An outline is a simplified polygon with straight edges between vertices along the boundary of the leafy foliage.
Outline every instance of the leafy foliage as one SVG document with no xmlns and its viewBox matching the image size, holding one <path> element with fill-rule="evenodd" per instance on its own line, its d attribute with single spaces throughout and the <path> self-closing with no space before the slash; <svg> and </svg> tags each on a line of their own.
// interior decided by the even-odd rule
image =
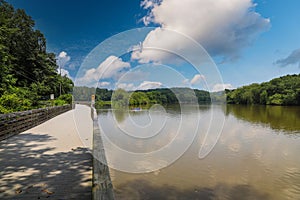
<svg viewBox="0 0 300 200">
<path fill-rule="evenodd" d="M 278 78 L 272 80 L 261 84 L 253 84 L 246 86 L 233 90 L 226 90 L 227 98 L 227 102 L 231 104 L 252 104 L 275 105 L 300 105 L 300 74 L 296 75 L 288 75 Z"/>
<path fill-rule="evenodd" d="M 71 104 L 72 102 L 72 95 L 70 94 L 64 94 L 60 96 L 59 96 L 58 100 L 60 100 L 68 104 Z"/>
<path fill-rule="evenodd" d="M 40 101 L 49 99 L 50 94 L 54 94 L 57 98 L 60 94 L 60 84 L 62 89 L 62 94 L 68 93 L 72 90 L 73 82 L 69 78 L 60 76 L 57 72 L 58 66 L 56 65 L 55 54 L 46 52 L 46 40 L 43 34 L 38 30 L 33 29 L 35 24 L 31 17 L 26 14 L 24 10 L 14 8 L 3 0 L 0 0 L 0 104 L 1 108 L 0 113 L 24 110 L 41 106 L 40 105 Z"/>
</svg>

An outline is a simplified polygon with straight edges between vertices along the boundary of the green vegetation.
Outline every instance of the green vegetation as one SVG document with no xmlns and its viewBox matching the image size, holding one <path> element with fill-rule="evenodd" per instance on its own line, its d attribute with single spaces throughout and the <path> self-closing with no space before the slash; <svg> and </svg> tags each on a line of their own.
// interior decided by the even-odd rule
<svg viewBox="0 0 300 200">
<path fill-rule="evenodd" d="M 211 101 L 209 92 L 195 89 L 185 88 L 172 88 L 170 89 L 166 88 L 158 89 L 142 90 L 131 92 L 127 92 L 122 89 L 118 89 L 115 91 L 104 89 L 96 88 L 96 108 L 99 108 L 107 106 L 112 102 L 112 107 L 117 108 L 128 106 L 144 106 L 156 104 L 176 104 L 180 103 L 189 104 L 206 103 L 210 103 Z M 88 89 L 83 87 L 79 88 L 78 87 L 73 90 L 82 92 L 77 92 L 73 95 L 76 101 L 76 97 L 85 97 L 79 94 L 85 94 L 89 95 L 94 94 Z M 89 99 L 86 95 L 85 100 Z M 81 98 L 82 101 L 85 98 Z M 84 93 L 84 89 L 86 89 Z"/>
<path fill-rule="evenodd" d="M 61 94 L 67 94 L 72 90 L 73 82 L 65 76 L 60 76 L 57 72 L 58 66 L 56 65 L 55 54 L 46 52 L 46 39 L 40 31 L 34 29 L 35 22 L 26 14 L 24 10 L 18 9 L 15 10 L 11 5 L 2 0 L 0 0 L 0 86 L 0 113 L 5 113 L 26 110 L 41 107 L 47 105 L 51 93 L 58 97 L 60 93 L 60 84 L 62 89 Z M 70 94 L 69 97 L 65 96 L 61 97 L 53 103 L 58 105 L 70 102 Z"/>
<path fill-rule="evenodd" d="M 276 78 L 270 81 L 259 84 L 253 84 L 246 86 L 233 90 L 226 90 L 227 99 L 227 103 L 232 104 L 252 104 L 275 105 L 300 105 L 300 74 L 296 75 L 288 75 L 278 78 Z"/>
</svg>

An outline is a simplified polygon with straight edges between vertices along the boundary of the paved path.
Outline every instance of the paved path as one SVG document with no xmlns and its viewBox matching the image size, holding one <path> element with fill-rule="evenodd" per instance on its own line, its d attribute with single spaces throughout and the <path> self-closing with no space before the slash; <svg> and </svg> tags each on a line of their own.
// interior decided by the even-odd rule
<svg viewBox="0 0 300 200">
<path fill-rule="evenodd" d="M 82 105 L 76 105 L 76 109 L 60 115 L 38 126 L 6 140 L 0 142 L 0 199 L 28 199 L 32 200 L 37 199 L 67 199 L 65 200 L 74 199 L 78 200 L 83 199 L 91 199 L 92 173 L 92 157 L 89 152 L 92 142 L 93 124 L 90 115 L 90 108 Z"/>
</svg>

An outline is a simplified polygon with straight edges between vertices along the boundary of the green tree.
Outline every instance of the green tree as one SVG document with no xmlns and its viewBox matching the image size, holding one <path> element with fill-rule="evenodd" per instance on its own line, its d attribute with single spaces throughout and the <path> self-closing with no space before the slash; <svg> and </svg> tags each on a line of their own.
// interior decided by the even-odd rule
<svg viewBox="0 0 300 200">
<path fill-rule="evenodd" d="M 119 108 L 123 108 L 129 105 L 129 95 L 125 90 L 121 89 L 117 89 L 117 90 L 113 92 L 112 97 L 112 107 L 117 109 Z"/>
<path fill-rule="evenodd" d="M 0 0 L 0 69 L 0 98 L 4 95 L 2 103 L 2 107 L 7 107 L 7 110 L 16 111 L 25 109 L 26 106 L 20 107 L 14 106 L 13 104 L 5 103 L 4 99 L 17 95 L 18 98 L 25 98 L 30 104 L 26 102 L 28 109 L 41 106 L 39 102 L 44 99 L 49 99 L 49 95 L 53 93 L 58 97 L 60 93 L 60 84 L 62 87 L 62 94 L 66 94 L 72 92 L 73 82 L 65 76 L 61 77 L 57 72 L 58 65 L 57 67 L 55 60 L 55 54 L 46 52 L 46 39 L 42 33 L 34 28 L 35 24 L 31 17 L 26 14 L 24 10 L 18 9 L 15 10 L 12 6 L 3 0 Z"/>
<path fill-rule="evenodd" d="M 246 86 L 233 90 L 226 90 L 227 98 L 227 103 L 242 104 L 259 104 L 282 105 L 300 105 L 299 97 L 300 79 L 300 74 L 296 75 L 289 75 L 273 79 L 271 81 L 260 84 L 253 84 Z"/>
<path fill-rule="evenodd" d="M 145 105 L 149 103 L 150 101 L 147 95 L 143 92 L 134 92 L 130 94 L 129 104 L 132 105 Z"/>
</svg>

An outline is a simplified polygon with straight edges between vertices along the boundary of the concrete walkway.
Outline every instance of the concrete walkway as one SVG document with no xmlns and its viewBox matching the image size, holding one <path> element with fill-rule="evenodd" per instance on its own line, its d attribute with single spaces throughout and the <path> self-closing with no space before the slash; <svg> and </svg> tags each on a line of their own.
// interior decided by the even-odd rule
<svg viewBox="0 0 300 200">
<path fill-rule="evenodd" d="M 74 199 L 91 199 L 92 175 L 92 157 L 90 150 L 92 142 L 93 124 L 90 115 L 90 108 L 82 105 L 76 105 L 75 110 L 69 111 L 54 118 L 38 126 L 6 140 L 0 142 L 0 199 L 28 199 L 32 200 L 37 199 L 67 199 L 65 200 Z"/>
</svg>

